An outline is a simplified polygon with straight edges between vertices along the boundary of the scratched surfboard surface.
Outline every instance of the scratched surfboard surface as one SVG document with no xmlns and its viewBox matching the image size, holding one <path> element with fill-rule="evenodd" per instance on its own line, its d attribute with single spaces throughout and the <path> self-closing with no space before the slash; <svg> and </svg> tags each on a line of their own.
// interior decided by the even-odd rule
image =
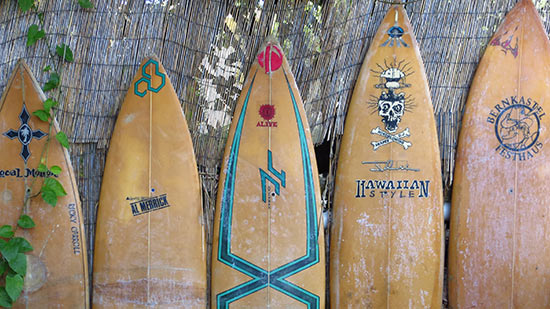
<svg viewBox="0 0 550 309">
<path fill-rule="evenodd" d="M 64 186 L 67 195 L 59 198 L 55 208 L 45 203 L 40 196 L 31 198 L 27 206 L 23 206 L 26 182 L 32 189 L 31 195 L 39 192 L 46 174 L 37 170 L 44 145 L 48 134 L 55 136 L 59 130 L 56 120 L 50 133 L 48 123 L 41 121 L 31 113 L 42 108 L 45 97 L 27 65 L 21 59 L 16 65 L 1 100 L 0 111 L 0 225 L 16 225 L 19 217 L 22 213 L 22 207 L 26 207 L 26 213 L 33 218 L 36 224 L 34 228 L 26 230 L 18 229 L 15 236 L 24 237 L 29 241 L 34 250 L 26 253 L 27 265 L 27 275 L 25 279 L 25 290 L 13 307 L 18 308 L 62 308 L 87 308 L 89 304 L 87 259 L 81 208 L 77 187 L 68 153 L 54 138 L 50 143 L 46 165 L 62 167 L 62 172 L 57 176 L 52 176 Z"/>
<path fill-rule="evenodd" d="M 224 156 L 219 185 L 214 231 L 212 261 L 212 306 L 218 308 L 324 308 L 325 290 L 324 238 L 321 219 L 320 196 L 316 163 L 308 125 L 297 86 L 281 48 L 272 38 L 265 43 L 250 70 L 236 108 Z"/>
<path fill-rule="evenodd" d="M 510 12 L 489 42 L 472 84 L 466 106 L 459 139 L 453 189 L 449 249 L 449 285 L 450 307 L 458 308 L 550 308 L 550 196 L 548 192 L 550 176 L 550 138 L 549 134 L 550 118 L 546 113 L 550 110 L 550 45 L 540 19 L 532 1 L 522 0 Z"/>
<path fill-rule="evenodd" d="M 438 142 L 429 90 L 419 49 L 405 10 L 400 6 L 394 6 L 389 11 L 379 27 L 366 56 L 354 90 L 347 115 L 336 175 L 334 213 L 332 225 L 330 271 L 331 307 L 338 308 L 440 308 L 442 295 L 443 231 L 442 202 L 442 188 Z"/>
<path fill-rule="evenodd" d="M 203 227 L 201 221 L 201 196 L 197 169 L 189 131 L 177 96 L 163 67 L 156 57 L 144 59 L 137 72 L 120 110 L 110 144 L 102 185 L 97 220 L 93 277 L 93 307 L 113 307 L 154 306 L 197 308 L 203 308 L 206 304 L 206 256 Z"/>
</svg>

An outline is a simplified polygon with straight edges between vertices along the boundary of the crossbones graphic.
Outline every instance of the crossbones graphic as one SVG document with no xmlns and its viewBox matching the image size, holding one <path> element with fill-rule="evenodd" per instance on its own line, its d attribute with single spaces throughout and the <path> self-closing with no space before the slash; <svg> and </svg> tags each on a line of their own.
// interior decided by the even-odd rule
<svg viewBox="0 0 550 309">
<path fill-rule="evenodd" d="M 383 137 L 386 139 L 379 141 L 371 142 L 372 146 L 373 145 L 375 152 L 379 147 L 395 142 L 401 145 L 406 151 L 413 144 L 402 139 L 410 136 L 409 128 L 406 128 L 403 132 L 392 135 L 387 132 L 383 131 L 380 127 L 377 127 L 370 132 L 373 134 L 378 135 Z"/>
</svg>

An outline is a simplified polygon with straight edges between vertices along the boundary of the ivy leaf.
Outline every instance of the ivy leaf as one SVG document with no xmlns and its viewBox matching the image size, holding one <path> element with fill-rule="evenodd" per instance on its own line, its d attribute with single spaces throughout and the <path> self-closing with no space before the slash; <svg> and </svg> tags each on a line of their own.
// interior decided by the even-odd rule
<svg viewBox="0 0 550 309">
<path fill-rule="evenodd" d="M 72 51 L 69 46 L 68 46 L 65 44 L 61 44 L 56 46 L 56 52 L 58 56 L 65 60 L 69 62 L 73 62 L 74 59 Z"/>
<path fill-rule="evenodd" d="M 11 276 L 7 276 L 5 282 L 5 289 L 7 293 L 13 302 L 17 300 L 21 293 L 23 288 L 23 278 L 21 275 L 17 274 L 18 275 Z"/>
<path fill-rule="evenodd" d="M 10 308 L 12 307 L 12 303 L 11 299 L 6 291 L 4 287 L 0 287 L 0 306 L 3 307 Z"/>
<path fill-rule="evenodd" d="M 65 133 L 61 131 L 56 134 L 56 138 L 62 146 L 68 149 L 69 148 L 69 144 L 68 139 Z"/>
<path fill-rule="evenodd" d="M 58 175 L 60 174 L 62 170 L 61 167 L 55 165 L 50 168 L 50 169 L 53 174 Z"/>
<path fill-rule="evenodd" d="M 41 39 L 45 36 L 45 32 L 43 30 L 39 29 L 38 25 L 34 24 L 29 27 L 27 34 L 27 40 L 26 45 L 29 46 L 34 45 L 37 41 Z"/>
<path fill-rule="evenodd" d="M 51 70 L 51 66 L 49 65 L 48 65 L 43 68 L 43 72 L 49 72 Z"/>
<path fill-rule="evenodd" d="M 42 196 L 45 202 L 54 207 L 55 207 L 57 203 L 58 197 L 67 195 L 61 183 L 57 179 L 51 178 L 45 179 L 43 187 L 41 188 Z"/>
<path fill-rule="evenodd" d="M 46 165 L 42 163 L 40 163 L 38 167 L 38 171 L 41 172 L 47 172 L 48 170 Z"/>
<path fill-rule="evenodd" d="M 11 240 L 12 241 L 18 246 L 18 252 L 20 253 L 24 253 L 28 252 L 33 251 L 33 247 L 31 245 L 25 238 L 20 237 L 16 237 Z"/>
<path fill-rule="evenodd" d="M 55 207 L 57 203 L 57 196 L 55 192 L 51 189 L 47 187 L 42 187 L 41 192 L 42 197 L 45 202 L 53 207 Z"/>
<path fill-rule="evenodd" d="M 51 72 L 48 82 L 44 85 L 43 89 L 45 92 L 49 91 L 58 87 L 60 82 L 60 77 L 57 73 L 53 72 L 52 74 Z"/>
<path fill-rule="evenodd" d="M 2 276 L 6 269 L 8 265 L 6 261 L 7 260 L 1 259 L 0 260 L 0 276 Z"/>
<path fill-rule="evenodd" d="M 15 258 L 18 253 L 19 247 L 18 248 L 19 244 L 15 240 L 14 242 L 12 238 L 9 242 L 0 242 L 0 252 L 4 258 L 8 261 L 8 263 Z"/>
<path fill-rule="evenodd" d="M 56 195 L 56 197 L 64 196 L 67 195 L 67 194 L 62 185 L 57 179 L 51 178 L 47 178 L 44 182 L 44 187 L 46 187 L 52 190 Z"/>
<path fill-rule="evenodd" d="M 23 12 L 25 12 L 32 8 L 33 4 L 34 6 L 34 1 L 32 0 L 18 0 L 19 7 L 20 7 Z"/>
<path fill-rule="evenodd" d="M 44 109 L 46 112 L 50 112 L 51 108 L 58 105 L 58 102 L 53 99 L 49 98 L 43 103 Z"/>
<path fill-rule="evenodd" d="M 14 233 L 11 225 L 4 225 L 0 227 L 0 237 L 7 238 L 13 237 Z"/>
<path fill-rule="evenodd" d="M 34 222 L 30 216 L 24 214 L 19 218 L 18 222 L 18 226 L 22 228 L 27 229 L 32 228 L 36 226 Z"/>
<path fill-rule="evenodd" d="M 26 274 L 27 266 L 27 262 L 26 255 L 22 253 L 17 253 L 14 259 L 8 261 L 10 268 L 16 272 L 16 273 L 22 275 L 20 276 L 25 276 Z"/>
<path fill-rule="evenodd" d="M 47 122 L 50 115 L 47 111 L 43 110 L 37 110 L 33 112 L 33 115 L 37 116 L 41 121 Z"/>
<path fill-rule="evenodd" d="M 88 0 L 78 0 L 78 2 L 81 8 L 87 9 L 88 8 L 93 8 L 93 4 Z"/>
</svg>

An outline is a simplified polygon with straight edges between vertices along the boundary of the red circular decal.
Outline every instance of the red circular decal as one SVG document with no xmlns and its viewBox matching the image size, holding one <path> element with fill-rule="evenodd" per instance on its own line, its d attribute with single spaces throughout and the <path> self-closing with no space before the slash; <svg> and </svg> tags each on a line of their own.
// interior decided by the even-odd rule
<svg viewBox="0 0 550 309">
<path fill-rule="evenodd" d="M 265 104 L 260 107 L 259 113 L 261 117 L 268 121 L 274 118 L 275 114 L 275 109 L 273 105 Z"/>
<path fill-rule="evenodd" d="M 265 50 L 261 52 L 258 56 L 258 61 L 261 67 L 264 68 L 266 73 L 269 73 L 277 70 L 281 67 L 282 63 L 283 55 L 280 49 L 275 45 L 268 44 L 265 49 Z M 267 62 L 266 60 L 267 57 Z"/>
</svg>

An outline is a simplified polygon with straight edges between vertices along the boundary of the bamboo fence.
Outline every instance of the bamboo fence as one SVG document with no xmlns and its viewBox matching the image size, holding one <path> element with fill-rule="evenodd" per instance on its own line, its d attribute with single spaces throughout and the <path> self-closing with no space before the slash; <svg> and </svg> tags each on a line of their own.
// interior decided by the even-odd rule
<svg viewBox="0 0 550 309">
<path fill-rule="evenodd" d="M 37 14 L 20 12 L 16 0 L 0 1 L 0 89 L 4 89 L 18 58 L 24 58 L 41 84 L 45 83 L 49 75 L 41 70 L 47 65 L 56 62 L 50 56 L 45 39 L 52 44 L 64 43 L 72 47 L 76 61 L 63 66 L 61 85 L 61 104 L 55 112 L 61 127 L 67 134 L 71 143 L 70 151 L 82 200 L 91 267 L 94 238 L 95 218 L 106 152 L 119 108 L 142 59 L 153 54 L 158 56 L 166 69 L 178 95 L 189 125 L 203 187 L 206 222 L 210 232 L 217 190 L 217 181 L 226 139 L 236 102 L 248 70 L 260 45 L 268 34 L 274 34 L 281 43 L 291 66 L 303 99 L 317 153 L 323 186 L 322 190 L 326 209 L 330 211 L 335 165 L 346 112 L 353 87 L 370 42 L 389 5 L 375 0 L 327 0 L 323 1 L 247 0 L 228 1 L 218 0 L 93 0 L 94 9 L 81 9 L 76 0 L 48 0 L 36 1 L 44 16 L 46 37 L 33 47 L 26 47 L 26 33 L 29 26 L 39 22 Z M 457 140 L 463 108 L 474 72 L 491 36 L 517 0 L 423 0 L 406 5 L 423 57 L 431 90 L 438 130 L 446 199 L 449 199 Z M 550 26 L 550 3 L 546 0 L 534 0 L 548 32 Z"/>
</svg>

